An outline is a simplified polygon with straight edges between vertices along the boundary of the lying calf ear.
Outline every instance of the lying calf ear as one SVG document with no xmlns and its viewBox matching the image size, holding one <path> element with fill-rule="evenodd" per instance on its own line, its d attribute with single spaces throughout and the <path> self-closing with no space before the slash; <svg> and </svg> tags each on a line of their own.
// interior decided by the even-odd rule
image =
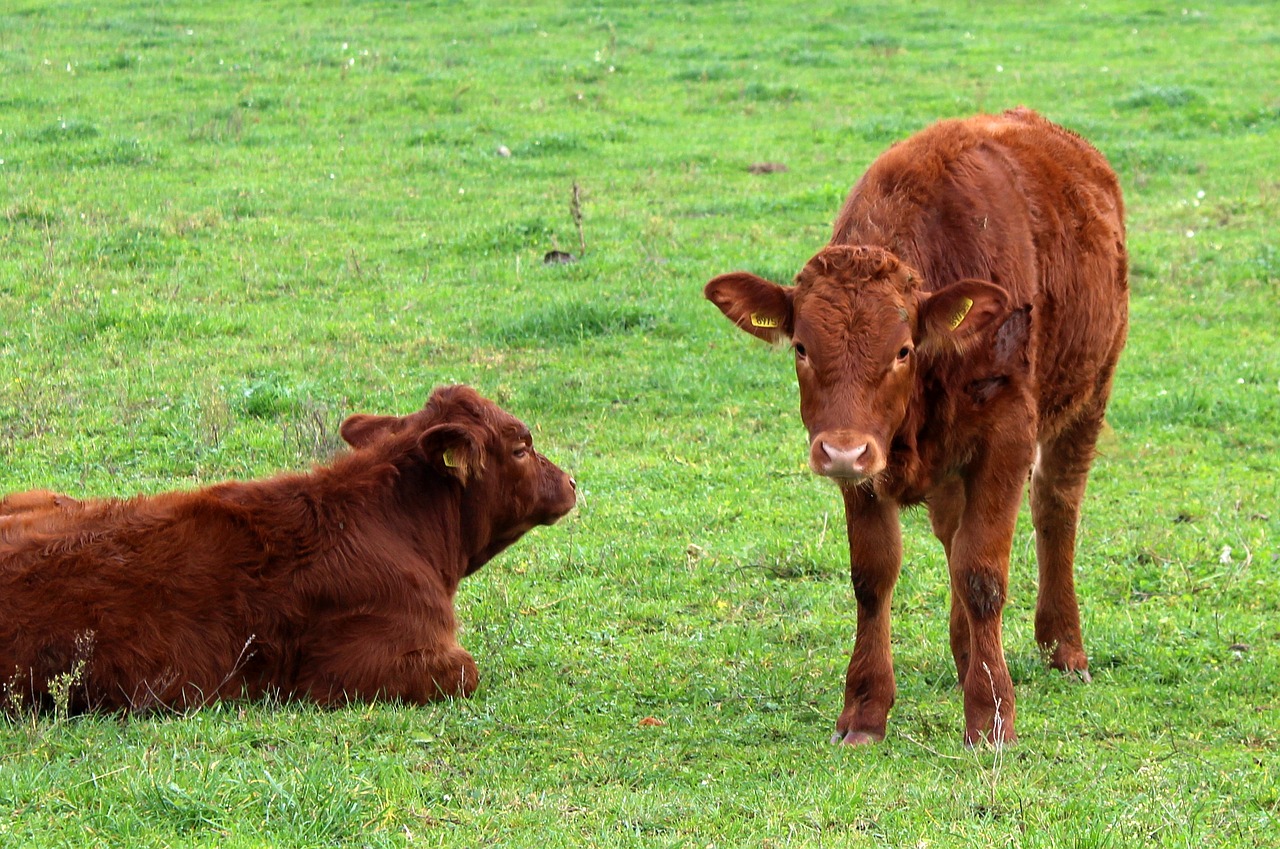
<svg viewBox="0 0 1280 849">
<path fill-rule="evenodd" d="M 775 343 L 791 337 L 793 329 L 791 290 L 747 272 L 733 272 L 713 278 L 704 288 L 704 296 L 714 304 L 739 328 L 770 343 Z"/>
<path fill-rule="evenodd" d="M 931 293 L 918 293 L 918 326 L 916 347 L 921 354 L 926 355 L 950 348 L 962 351 L 982 337 L 983 332 L 997 324 L 1009 313 L 1008 296 L 1004 289 L 990 282 L 974 279 L 964 279 Z"/>
<path fill-rule="evenodd" d="M 472 476 L 478 477 L 484 466 L 484 453 L 482 445 L 471 430 L 459 424 L 442 424 L 429 428 L 419 439 L 419 448 L 430 464 L 442 475 L 454 477 L 465 485 Z"/>
<path fill-rule="evenodd" d="M 364 414 L 356 414 L 347 418 L 340 427 L 340 435 L 352 448 L 363 448 L 384 434 L 395 430 L 401 421 L 399 417 Z"/>
</svg>

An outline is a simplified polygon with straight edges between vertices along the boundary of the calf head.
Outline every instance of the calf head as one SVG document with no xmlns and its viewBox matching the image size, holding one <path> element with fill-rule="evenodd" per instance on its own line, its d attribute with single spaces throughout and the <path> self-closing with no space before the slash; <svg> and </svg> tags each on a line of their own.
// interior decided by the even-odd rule
<svg viewBox="0 0 1280 849">
<path fill-rule="evenodd" d="M 571 510 L 577 501 L 575 480 L 534 449 L 531 432 L 525 424 L 464 385 L 435 389 L 423 410 L 401 417 L 359 414 L 349 417 L 340 427 L 341 436 L 356 450 L 373 446 L 385 439 L 408 444 L 409 450 L 433 480 L 440 481 L 459 492 L 465 536 L 479 548 L 471 557 L 468 575 L 538 524 L 552 524 Z"/>
<path fill-rule="evenodd" d="M 795 285 L 788 288 L 741 271 L 715 277 L 703 292 L 738 328 L 769 342 L 789 340 L 794 350 L 802 416 L 810 437 L 809 465 L 813 471 L 847 485 L 857 485 L 885 471 L 891 442 L 907 416 L 923 362 L 977 343 L 1009 311 L 1004 290 L 985 281 L 964 279 L 932 292 L 922 291 L 920 274 L 883 248 L 831 246 L 816 254 L 796 277 Z"/>
</svg>

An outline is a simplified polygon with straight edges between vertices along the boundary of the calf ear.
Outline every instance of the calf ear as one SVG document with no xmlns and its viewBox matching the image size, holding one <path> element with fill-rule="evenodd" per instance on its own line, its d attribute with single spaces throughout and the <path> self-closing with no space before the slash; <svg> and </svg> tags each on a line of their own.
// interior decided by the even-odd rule
<svg viewBox="0 0 1280 849">
<path fill-rule="evenodd" d="M 447 423 L 428 428 L 419 439 L 419 448 L 435 470 L 446 477 L 456 477 L 464 486 L 472 476 L 478 477 L 484 466 L 484 453 L 482 445 L 471 430 L 461 425 Z"/>
<path fill-rule="evenodd" d="M 931 293 L 918 293 L 918 337 L 915 341 L 918 352 L 925 355 L 951 348 L 962 351 L 982 338 L 985 331 L 994 326 L 1009 313 L 1008 296 L 1004 289 L 990 282 L 974 279 L 964 279 Z"/>
<path fill-rule="evenodd" d="M 774 343 L 791 337 L 793 330 L 793 319 L 791 289 L 746 272 L 734 272 L 713 278 L 704 288 L 704 296 L 713 303 L 739 328 L 767 342 Z"/>
<path fill-rule="evenodd" d="M 401 421 L 398 417 L 363 414 L 356 414 L 347 418 L 340 427 L 340 435 L 352 448 L 363 448 L 385 433 L 394 431 Z"/>
</svg>

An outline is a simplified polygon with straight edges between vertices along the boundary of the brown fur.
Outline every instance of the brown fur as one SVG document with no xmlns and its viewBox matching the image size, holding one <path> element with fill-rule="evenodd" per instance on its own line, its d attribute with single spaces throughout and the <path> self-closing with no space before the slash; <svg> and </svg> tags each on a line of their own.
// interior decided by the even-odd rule
<svg viewBox="0 0 1280 849">
<path fill-rule="evenodd" d="M 1086 479 L 1127 327 L 1127 266 L 1122 200 L 1116 177 L 1102 156 L 1082 139 L 1023 108 L 996 115 L 941 122 L 886 150 L 856 184 L 836 219 L 832 241 L 806 265 L 790 288 L 741 272 L 721 275 L 704 292 L 737 326 L 765 340 L 789 339 L 796 348 L 802 417 L 810 433 L 810 467 L 840 483 L 846 507 L 859 624 L 836 738 L 856 744 L 882 738 L 895 690 L 889 638 L 889 604 L 901 561 L 899 506 L 925 503 L 948 557 L 952 588 L 951 645 L 965 699 L 966 741 L 1014 739 L 1014 700 L 1000 633 L 1014 523 L 1029 472 L 1040 576 L 1035 636 L 1055 667 L 1088 676 L 1073 579 L 1075 532 Z"/>
<path fill-rule="evenodd" d="M 271 694 L 330 703 L 385 697 L 416 703 L 474 691 L 478 672 L 471 656 L 457 644 L 453 598 L 460 581 L 537 524 L 551 524 L 574 507 L 573 480 L 532 449 L 528 428 L 465 386 L 438 389 L 421 411 L 405 417 L 354 415 L 341 428 L 352 450 L 307 474 L 287 474 L 263 481 L 226 483 L 191 492 L 78 502 L 46 491 L 22 493 L 0 501 L 0 667 L 10 704 L 50 705 L 56 688 L 67 684 L 70 709 L 191 707 L 219 698 Z"/>
</svg>

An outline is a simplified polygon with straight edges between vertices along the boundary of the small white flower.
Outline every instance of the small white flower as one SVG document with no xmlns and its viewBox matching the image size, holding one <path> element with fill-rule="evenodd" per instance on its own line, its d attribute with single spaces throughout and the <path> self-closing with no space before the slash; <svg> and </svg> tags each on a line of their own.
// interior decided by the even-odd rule
<svg viewBox="0 0 1280 849">
<path fill-rule="evenodd" d="M 1244 378 L 1238 378 L 1236 382 L 1238 383 L 1236 384 L 1242 385 L 1246 382 Z"/>
<path fill-rule="evenodd" d="M 1002 65 L 997 65 L 995 70 L 999 73 L 1003 73 L 1004 69 Z"/>
<path fill-rule="evenodd" d="M 1187 238 L 1193 238 L 1195 235 L 1195 231 L 1193 230 L 1187 230 L 1185 234 Z"/>
<path fill-rule="evenodd" d="M 1195 196 L 1199 199 L 1203 199 L 1206 195 L 1205 190 L 1198 190 Z"/>
<path fill-rule="evenodd" d="M 348 44 L 349 43 L 345 42 L 342 45 L 342 50 L 345 51 L 348 49 Z"/>
<path fill-rule="evenodd" d="M 1224 545 L 1219 556 L 1219 564 L 1228 565 L 1232 562 L 1232 548 Z"/>
<path fill-rule="evenodd" d="M 334 173 L 330 173 L 329 175 L 329 179 L 332 180 L 336 179 L 336 175 Z"/>
<path fill-rule="evenodd" d="M 190 28 L 187 28 L 185 32 L 187 36 L 191 36 L 194 34 L 194 30 Z"/>
</svg>

